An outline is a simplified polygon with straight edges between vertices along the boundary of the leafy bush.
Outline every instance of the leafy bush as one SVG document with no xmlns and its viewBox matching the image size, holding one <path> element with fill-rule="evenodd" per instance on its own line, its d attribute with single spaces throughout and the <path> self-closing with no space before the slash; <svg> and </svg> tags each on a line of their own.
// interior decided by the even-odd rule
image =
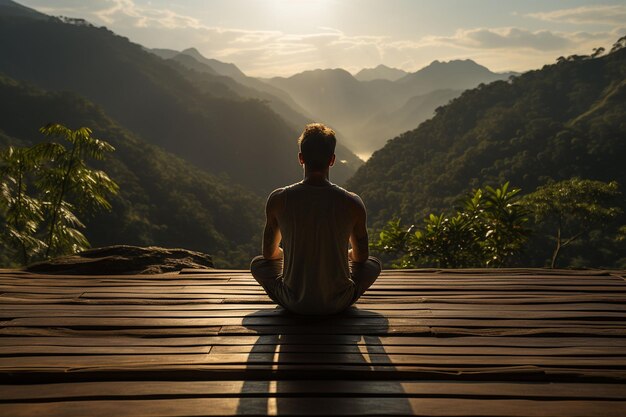
<svg viewBox="0 0 626 417">
<path fill-rule="evenodd" d="M 449 268 L 470 267 L 500 267 L 505 265 L 517 254 L 521 251 L 530 233 L 526 227 L 529 211 L 519 203 L 518 194 L 520 189 L 509 189 L 509 182 L 497 188 L 486 186 L 484 191 L 480 188 L 465 196 L 460 206 L 453 215 L 431 214 L 424 220 L 424 226 L 416 231 L 414 224 L 408 228 L 403 228 L 399 219 L 390 220 L 381 232 L 378 241 L 374 244 L 374 248 L 389 253 L 401 255 L 393 264 L 394 267 L 432 266 Z"/>
</svg>

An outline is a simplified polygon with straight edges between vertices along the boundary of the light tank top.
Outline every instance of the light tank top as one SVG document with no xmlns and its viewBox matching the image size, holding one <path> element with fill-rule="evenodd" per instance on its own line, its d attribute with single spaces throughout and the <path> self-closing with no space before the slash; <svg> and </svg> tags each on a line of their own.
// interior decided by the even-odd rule
<svg viewBox="0 0 626 417">
<path fill-rule="evenodd" d="M 354 293 L 354 283 L 351 279 L 348 260 L 348 244 L 353 222 L 350 210 L 350 192 L 334 184 L 326 186 L 312 186 L 301 182 L 283 188 L 285 206 L 283 212 L 277 217 L 281 232 L 284 255 L 283 278 L 284 300 L 291 311 L 303 314 L 332 314 L 347 308 L 351 303 Z"/>
</svg>

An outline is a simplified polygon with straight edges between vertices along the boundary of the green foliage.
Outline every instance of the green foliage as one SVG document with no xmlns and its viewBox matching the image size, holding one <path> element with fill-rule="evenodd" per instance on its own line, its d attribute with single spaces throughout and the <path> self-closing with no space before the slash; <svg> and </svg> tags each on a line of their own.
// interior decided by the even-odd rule
<svg viewBox="0 0 626 417">
<path fill-rule="evenodd" d="M 570 245 L 595 228 L 604 226 L 622 213 L 622 209 L 614 205 L 619 194 L 618 183 L 614 181 L 608 183 L 577 178 L 548 184 L 540 187 L 534 192 L 523 198 L 523 204 L 534 213 L 535 220 L 537 224 L 547 223 L 553 230 L 551 238 L 556 242 L 551 259 L 551 267 L 554 268 L 562 249 Z"/>
<path fill-rule="evenodd" d="M 86 249 L 90 244 L 79 228 L 85 227 L 75 213 L 76 209 L 84 215 L 96 209 L 112 209 L 107 199 L 108 195 L 117 193 L 118 187 L 105 172 L 91 169 L 86 164 L 84 158 L 89 157 L 103 160 L 105 152 L 113 151 L 113 147 L 106 142 L 93 138 L 89 128 L 81 128 L 73 131 L 59 124 L 50 124 L 40 129 L 47 136 L 59 136 L 72 144 L 70 151 L 57 143 L 40 143 L 31 147 L 19 148 L 11 146 L 4 152 L 0 153 L 0 209 L 5 221 L 5 227 L 2 231 L 2 243 L 19 254 L 23 265 L 42 254 L 45 259 L 51 256 L 75 252 Z"/>
<path fill-rule="evenodd" d="M 39 129 L 44 135 L 63 139 L 71 144 L 71 149 L 67 150 L 63 146 L 54 159 L 55 164 L 43 173 L 38 185 L 43 192 L 46 202 L 45 207 L 48 214 L 45 257 L 81 251 L 89 247 L 88 239 L 77 229 L 85 226 L 73 212 L 76 208 L 81 214 L 100 209 L 111 210 L 111 205 L 107 200 L 108 195 L 117 194 L 119 187 L 104 171 L 90 169 L 84 160 L 88 157 L 98 160 L 103 160 L 107 152 L 112 152 L 115 148 L 108 143 L 92 136 L 92 130 L 84 126 L 74 131 L 60 124 L 49 124 Z"/>
<path fill-rule="evenodd" d="M 453 215 L 431 214 L 426 218 L 422 229 L 414 231 L 415 225 L 406 229 L 401 226 L 399 219 L 390 220 L 380 233 L 379 240 L 373 245 L 375 249 L 401 255 L 391 266 L 396 267 L 434 266 L 449 268 L 470 267 L 474 266 L 485 267 L 499 267 L 504 265 L 523 249 L 529 233 L 525 226 L 528 214 L 527 210 L 519 204 L 518 197 L 519 189 L 509 189 L 509 182 L 498 188 L 485 187 L 485 191 L 479 189 L 465 196 L 460 206 Z"/>
<path fill-rule="evenodd" d="M 36 233 L 44 219 L 42 202 L 30 196 L 28 190 L 29 177 L 38 172 L 43 161 L 43 154 L 41 145 L 30 148 L 19 148 L 11 146 L 0 154 L 0 218 L 5 225 L 0 232 L 0 243 L 15 256 L 19 256 L 23 265 L 27 263 L 32 255 L 40 253 L 45 247 L 45 243 L 36 237 Z"/>
<path fill-rule="evenodd" d="M 507 81 L 497 81 L 466 92 L 438 110 L 436 115 L 415 129 L 389 141 L 385 147 L 375 153 L 348 183 L 347 187 L 360 195 L 368 208 L 368 218 L 373 230 L 381 230 L 390 219 L 400 218 L 408 224 L 418 224 L 431 213 L 442 213 L 463 197 L 467 190 L 479 187 L 483 184 L 501 184 L 508 181 L 525 190 L 532 190 L 551 181 L 559 181 L 577 177 L 626 184 L 626 80 L 626 48 L 617 48 L 613 52 L 588 59 L 567 61 L 522 74 Z M 560 264 L 593 267 L 615 267 L 623 256 L 624 248 L 613 240 L 587 232 L 561 255 Z M 531 236 L 532 243 L 520 256 L 520 262 L 529 266 L 544 266 L 553 246 L 551 241 Z M 626 214 L 614 220 L 626 225 Z M 624 210 L 626 203 L 623 199 L 615 204 Z"/>
</svg>

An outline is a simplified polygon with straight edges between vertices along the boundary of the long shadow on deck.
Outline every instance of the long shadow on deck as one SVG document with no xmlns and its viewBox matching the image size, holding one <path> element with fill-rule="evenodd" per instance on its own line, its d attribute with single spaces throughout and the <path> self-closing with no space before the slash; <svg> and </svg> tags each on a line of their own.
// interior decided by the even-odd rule
<svg viewBox="0 0 626 417">
<path fill-rule="evenodd" d="M 404 392 L 400 383 L 391 381 L 395 369 L 378 336 L 387 334 L 388 326 L 387 318 L 375 312 L 352 307 L 344 313 L 332 316 L 316 317 L 295 315 L 281 308 L 279 315 L 268 316 L 265 309 L 245 316 L 242 325 L 260 336 L 251 350 L 246 373 L 252 377 L 244 382 L 237 410 L 237 414 L 300 414 L 304 411 L 308 413 L 341 414 L 372 414 L 372 408 L 395 414 L 412 414 L 412 409 L 408 399 L 400 394 Z M 374 393 L 359 392 L 358 383 L 364 380 L 384 380 L 386 384 Z M 383 396 L 394 392 L 394 398 Z M 267 372 L 258 373 L 261 368 Z"/>
</svg>

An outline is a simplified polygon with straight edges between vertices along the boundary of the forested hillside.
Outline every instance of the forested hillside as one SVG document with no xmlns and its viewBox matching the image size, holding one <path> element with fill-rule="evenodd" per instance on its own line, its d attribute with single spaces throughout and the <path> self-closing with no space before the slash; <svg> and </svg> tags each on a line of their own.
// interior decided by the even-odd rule
<svg viewBox="0 0 626 417">
<path fill-rule="evenodd" d="M 496 185 L 507 181 L 527 193 L 550 180 L 564 180 L 575 176 L 605 181 L 617 180 L 624 192 L 626 181 L 626 49 L 618 49 L 608 55 L 599 57 L 573 56 L 538 70 L 529 72 L 508 81 L 498 81 L 467 91 L 448 105 L 438 109 L 436 116 L 391 141 L 365 164 L 348 183 L 349 187 L 361 195 L 369 209 L 371 225 L 378 229 L 389 219 L 398 216 L 405 222 L 421 223 L 422 218 L 431 212 L 437 212 L 452 207 L 462 195 L 473 188 L 487 184 Z"/>
<path fill-rule="evenodd" d="M 223 94 L 230 88 L 213 75 L 211 88 L 198 89 L 195 83 L 181 73 L 181 68 L 174 68 L 162 59 L 104 28 L 96 28 L 84 22 L 65 23 L 58 19 L 51 18 L 47 20 L 0 14 L 0 71 L 13 78 L 30 82 L 42 88 L 53 91 L 66 90 L 75 92 L 102 107 L 116 122 L 153 144 L 160 146 L 208 172 L 226 174 L 235 181 L 262 195 L 280 185 L 296 181 L 302 174 L 295 155 L 297 151 L 296 139 L 300 132 L 260 100 L 243 97 L 236 93 L 230 98 Z M 344 149 L 337 158 L 346 161 L 336 170 L 334 179 L 341 183 L 353 173 L 359 163 L 358 159 Z"/>
<path fill-rule="evenodd" d="M 94 129 L 94 135 L 111 143 L 116 149 L 107 160 L 98 163 L 98 167 L 105 170 L 120 185 L 120 193 L 111 199 L 113 211 L 100 213 L 86 220 L 86 235 L 94 247 L 113 244 L 158 245 L 170 247 L 183 247 L 212 254 L 218 267 L 246 267 L 252 254 L 259 250 L 263 215 L 263 200 L 227 179 L 209 174 L 188 164 L 178 157 L 144 141 L 118 125 L 97 106 L 71 93 L 46 92 L 0 75 L 0 148 L 9 145 L 30 145 L 47 139 L 37 129 L 49 122 L 60 122 L 72 128 L 86 126 Z"/>
</svg>

